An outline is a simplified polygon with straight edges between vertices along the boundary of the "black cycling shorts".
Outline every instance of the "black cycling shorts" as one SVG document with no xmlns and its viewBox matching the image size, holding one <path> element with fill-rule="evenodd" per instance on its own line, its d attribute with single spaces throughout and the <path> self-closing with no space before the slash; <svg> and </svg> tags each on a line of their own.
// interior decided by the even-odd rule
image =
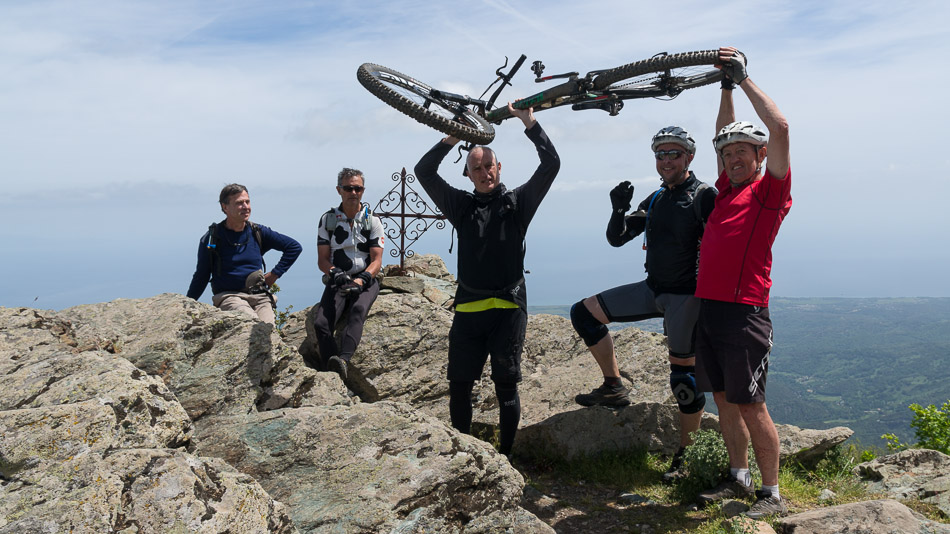
<svg viewBox="0 0 950 534">
<path fill-rule="evenodd" d="M 679 358 L 688 358 L 694 355 L 694 335 L 699 309 L 699 300 L 691 294 L 654 293 L 645 281 L 641 281 L 607 290 L 595 296 L 610 322 L 632 322 L 657 317 L 663 317 L 664 333 L 667 337 L 670 355 Z"/>
<path fill-rule="evenodd" d="M 492 309 L 476 312 L 456 312 L 449 335 L 448 376 L 449 381 L 476 381 L 480 379 L 486 361 L 491 355 L 491 379 L 496 382 L 519 382 L 521 378 L 521 359 L 527 323 L 527 313 L 521 307 L 510 309 Z"/>
<path fill-rule="evenodd" d="M 772 342 L 772 327 L 768 308 L 749 305 L 702 299 L 696 331 L 696 372 L 697 384 L 702 392 L 724 392 L 727 402 L 738 404 L 765 402 L 765 389 Z"/>
</svg>

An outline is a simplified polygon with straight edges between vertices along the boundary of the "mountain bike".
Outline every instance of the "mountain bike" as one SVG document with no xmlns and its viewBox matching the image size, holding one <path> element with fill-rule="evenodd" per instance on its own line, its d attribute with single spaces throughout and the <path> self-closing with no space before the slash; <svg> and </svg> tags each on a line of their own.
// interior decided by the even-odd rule
<svg viewBox="0 0 950 534">
<path fill-rule="evenodd" d="M 645 98 L 674 98 L 685 90 L 721 81 L 722 70 L 712 67 L 719 62 L 717 49 L 672 54 L 662 53 L 647 59 L 610 69 L 594 70 L 581 77 L 577 71 L 543 77 L 544 66 L 541 61 L 534 61 L 531 68 L 538 83 L 567 78 L 565 82 L 514 102 L 512 106 L 518 109 L 533 107 L 535 111 L 570 105 L 573 110 L 601 109 L 614 117 L 623 108 L 623 100 Z M 367 90 L 387 104 L 425 125 L 470 143 L 486 145 L 494 139 L 493 125 L 512 117 L 506 106 L 494 107 L 494 102 L 527 58 L 522 55 L 506 74 L 508 59 L 496 72 L 497 77 L 479 98 L 456 94 L 434 88 L 416 79 L 384 66 L 368 63 L 361 64 L 357 73 L 358 80 Z M 481 99 L 499 81 L 499 86 L 487 101 Z"/>
</svg>

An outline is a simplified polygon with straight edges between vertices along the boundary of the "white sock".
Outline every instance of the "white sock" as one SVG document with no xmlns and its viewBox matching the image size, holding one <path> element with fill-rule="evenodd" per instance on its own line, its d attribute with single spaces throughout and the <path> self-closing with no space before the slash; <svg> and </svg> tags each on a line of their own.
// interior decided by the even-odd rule
<svg viewBox="0 0 950 534">
<path fill-rule="evenodd" d="M 730 468 L 731 475 L 741 483 L 746 486 L 751 486 L 752 483 L 751 472 L 748 468 Z"/>
<path fill-rule="evenodd" d="M 777 499 L 781 499 L 779 491 L 779 487 L 777 484 L 773 486 L 768 486 L 762 485 L 762 492 L 767 492 Z"/>
</svg>

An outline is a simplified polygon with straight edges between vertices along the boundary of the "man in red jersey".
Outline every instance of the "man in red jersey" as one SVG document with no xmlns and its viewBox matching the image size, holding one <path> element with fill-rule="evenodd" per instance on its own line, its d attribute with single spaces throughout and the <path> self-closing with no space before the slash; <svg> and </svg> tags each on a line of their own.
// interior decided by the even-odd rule
<svg viewBox="0 0 950 534">
<path fill-rule="evenodd" d="M 696 343 L 697 381 L 701 390 L 712 392 L 719 411 L 721 429 L 730 459 L 731 476 L 715 488 L 701 492 L 699 502 L 707 503 L 727 498 L 752 496 L 754 488 L 748 466 L 748 445 L 751 440 L 762 479 L 762 489 L 754 492 L 757 500 L 745 515 L 757 519 L 770 515 L 783 515 L 788 511 L 778 489 L 779 439 L 765 403 L 765 389 L 772 338 L 772 328 L 768 308 L 772 254 L 771 248 L 780 226 L 792 203 L 788 123 L 774 102 L 747 77 L 744 56 L 733 47 L 722 47 L 719 53 L 721 69 L 746 94 L 768 133 L 748 122 L 735 122 L 732 90 L 724 83 L 716 126 L 718 133 L 713 142 L 718 154 L 718 194 L 701 245 L 696 295 L 701 301 Z"/>
</svg>

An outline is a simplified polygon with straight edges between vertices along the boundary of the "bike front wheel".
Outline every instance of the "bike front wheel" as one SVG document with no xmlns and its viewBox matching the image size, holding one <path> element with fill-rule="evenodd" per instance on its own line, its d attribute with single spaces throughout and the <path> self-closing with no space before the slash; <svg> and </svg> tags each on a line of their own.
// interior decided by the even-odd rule
<svg viewBox="0 0 950 534">
<path fill-rule="evenodd" d="M 460 104 L 431 96 L 434 88 L 413 78 L 386 67 L 370 63 L 365 63 L 358 68 L 357 77 L 362 86 L 385 103 L 421 123 L 446 134 L 468 142 L 485 145 L 494 139 L 494 127 L 472 110 Z"/>
<path fill-rule="evenodd" d="M 722 71 L 712 66 L 719 63 L 718 50 L 708 50 L 671 54 L 660 54 L 651 58 L 635 62 L 602 72 L 594 80 L 594 89 L 601 91 L 610 91 L 624 98 L 674 97 L 685 90 L 717 82 L 722 79 Z"/>
</svg>

